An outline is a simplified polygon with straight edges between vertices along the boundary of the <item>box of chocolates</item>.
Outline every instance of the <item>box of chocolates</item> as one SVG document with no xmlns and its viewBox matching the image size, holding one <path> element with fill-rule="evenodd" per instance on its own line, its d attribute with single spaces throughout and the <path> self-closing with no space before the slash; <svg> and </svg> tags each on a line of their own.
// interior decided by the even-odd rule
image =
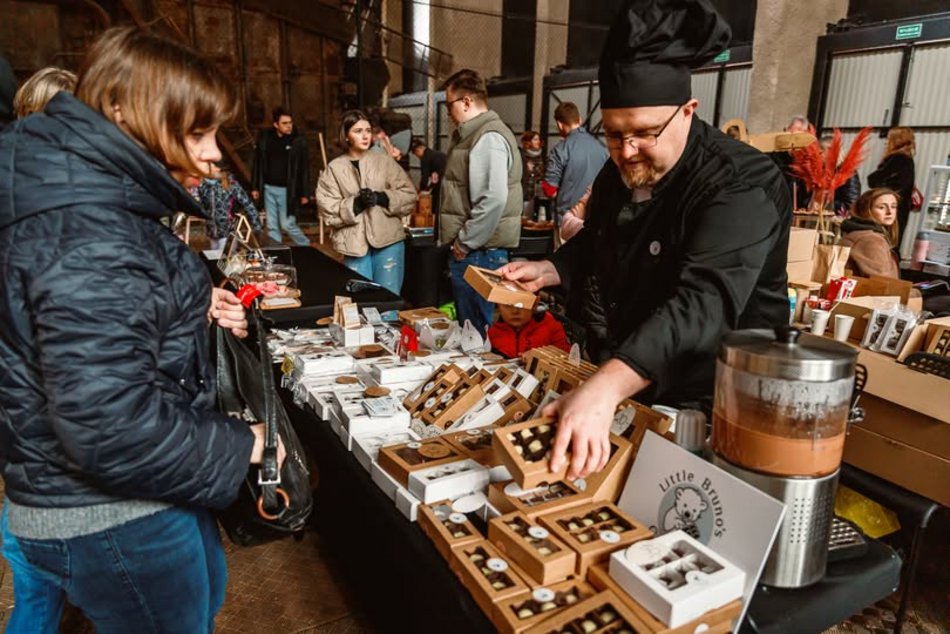
<svg viewBox="0 0 950 634">
<path fill-rule="evenodd" d="M 493 396 L 487 395 L 472 406 L 466 413 L 457 419 L 455 423 L 450 424 L 447 430 L 452 432 L 482 428 L 493 425 L 497 421 L 505 416 L 505 410 Z"/>
<path fill-rule="evenodd" d="M 569 456 L 560 470 L 552 473 L 549 469 L 549 462 L 557 428 L 555 423 L 550 419 L 540 418 L 499 428 L 494 431 L 493 447 L 496 454 L 509 470 L 515 482 L 524 489 L 531 489 L 546 483 L 562 480 L 566 475 L 569 465 Z"/>
<path fill-rule="evenodd" d="M 352 435 L 361 435 L 369 433 L 376 433 L 405 430 L 409 428 L 410 419 L 409 414 L 402 406 L 398 400 L 390 396 L 383 396 L 374 398 L 364 398 L 359 404 L 359 409 L 352 408 L 344 409 L 342 413 L 342 425 Z"/>
<path fill-rule="evenodd" d="M 499 404 L 505 412 L 494 424 L 499 427 L 521 422 L 529 417 L 534 407 L 530 401 L 517 391 L 512 391 L 499 400 Z"/>
<path fill-rule="evenodd" d="M 399 311 L 398 314 L 399 320 L 406 325 L 413 326 L 426 320 L 438 320 L 447 319 L 447 315 L 441 311 L 434 307 L 424 307 L 414 309 Z"/>
<path fill-rule="evenodd" d="M 466 457 L 486 466 L 497 466 L 499 462 L 492 449 L 493 427 L 480 427 L 446 434 L 442 436 L 443 440 Z"/>
<path fill-rule="evenodd" d="M 437 396 L 430 397 L 424 404 L 420 417 L 423 422 L 441 429 L 446 429 L 465 415 L 465 413 L 485 396 L 480 385 L 472 385 L 460 382 L 450 387 Z"/>
<path fill-rule="evenodd" d="M 500 275 L 488 269 L 469 265 L 466 269 L 463 277 L 476 292 L 489 302 L 528 309 L 533 308 L 537 300 L 537 296 L 518 282 L 503 279 Z"/>
<path fill-rule="evenodd" d="M 486 615 L 492 616 L 494 603 L 529 594 L 528 586 L 524 579 L 524 575 L 515 564 L 502 554 L 487 540 L 457 546 L 453 550 L 450 566 L 470 593 L 477 604 Z"/>
<path fill-rule="evenodd" d="M 671 627 L 678 627 L 709 612 L 742 597 L 746 573 L 680 529 L 649 540 L 645 540 L 613 553 L 610 558 L 609 571 L 611 577 L 638 602 L 661 621 Z"/>
<path fill-rule="evenodd" d="M 430 406 L 435 404 L 435 399 L 439 398 L 446 391 L 461 382 L 468 384 L 468 376 L 465 371 L 455 364 L 448 364 L 439 368 L 431 374 L 428 380 L 406 397 L 403 404 L 414 416 L 421 413 L 428 402 Z"/>
<path fill-rule="evenodd" d="M 341 389 L 333 391 L 323 391 L 311 393 L 308 402 L 311 406 L 318 417 L 323 421 L 330 422 L 331 416 L 335 416 L 334 405 L 337 401 L 336 397 L 336 393 L 362 394 L 365 388 L 356 378 L 356 382 L 343 386 Z M 354 379 L 355 377 L 347 376 L 336 378 Z"/>
<path fill-rule="evenodd" d="M 727 634 L 734 630 L 733 625 L 741 613 L 742 601 L 738 599 L 675 628 L 671 628 L 651 614 L 622 588 L 608 573 L 608 564 L 595 564 L 589 568 L 587 578 L 590 584 L 599 591 L 609 590 L 615 593 L 624 603 L 646 626 L 643 631 L 652 634 L 692 634 L 697 631 L 705 634 Z"/>
<path fill-rule="evenodd" d="M 463 459 L 449 463 L 416 470 L 409 473 L 408 480 L 408 491 L 424 502 L 428 503 L 441 499 L 453 499 L 469 493 L 483 490 L 488 484 L 490 479 L 488 469 L 471 459 Z"/>
<path fill-rule="evenodd" d="M 611 433 L 609 437 L 611 455 L 603 470 L 589 474 L 586 478 L 575 480 L 573 484 L 588 494 L 592 500 L 616 502 L 627 480 L 633 461 L 634 453 L 632 444 L 628 440 Z"/>
<path fill-rule="evenodd" d="M 433 543 L 437 551 L 447 560 L 451 559 L 453 549 L 458 546 L 483 541 L 484 537 L 475 527 L 464 513 L 457 512 L 453 509 L 451 501 L 443 500 L 432 504 L 424 504 L 419 507 L 418 518 L 419 526 Z"/>
<path fill-rule="evenodd" d="M 587 503 L 591 499 L 571 483 L 564 481 L 558 481 L 550 484 L 537 487 L 533 489 L 524 489 L 514 482 L 496 482 L 489 485 L 489 502 L 502 513 L 507 513 L 518 510 L 530 519 L 546 513 Z"/>
<path fill-rule="evenodd" d="M 532 634 L 560 634 L 564 633 L 591 634 L 639 634 L 644 631 L 644 624 L 612 591 L 602 591 L 558 612 L 525 632 Z"/>
<path fill-rule="evenodd" d="M 669 429 L 672 424 L 672 419 L 663 413 L 629 399 L 623 401 L 618 405 L 611 431 L 629 440 L 632 446 L 634 458 L 648 429 L 660 435 L 664 435 Z"/>
<path fill-rule="evenodd" d="M 520 634 L 564 610 L 598 593 L 591 585 L 582 580 L 566 580 L 558 583 L 533 587 L 528 596 L 519 596 L 496 603 L 492 620 L 496 628 L 503 634 Z"/>
<path fill-rule="evenodd" d="M 589 566 L 607 560 L 612 552 L 622 549 L 638 541 L 652 537 L 651 531 L 611 503 L 598 502 L 541 515 L 537 520 L 562 541 L 578 553 L 576 573 L 583 577 Z"/>
<path fill-rule="evenodd" d="M 351 439 L 351 450 L 359 463 L 366 471 L 370 471 L 372 464 L 376 461 L 379 450 L 382 446 L 398 444 L 418 440 L 410 430 L 376 433 L 361 435 L 353 435 Z"/>
<path fill-rule="evenodd" d="M 464 459 L 462 455 L 439 437 L 381 447 L 377 456 L 377 464 L 392 476 L 398 482 L 404 486 L 408 486 L 409 474 L 414 471 L 431 467 L 444 465 Z"/>
<path fill-rule="evenodd" d="M 509 556 L 535 583 L 548 584 L 563 580 L 574 574 L 576 567 L 576 552 L 569 548 L 547 529 L 517 511 L 491 520 L 488 524 L 488 539 L 503 553 Z"/>
</svg>

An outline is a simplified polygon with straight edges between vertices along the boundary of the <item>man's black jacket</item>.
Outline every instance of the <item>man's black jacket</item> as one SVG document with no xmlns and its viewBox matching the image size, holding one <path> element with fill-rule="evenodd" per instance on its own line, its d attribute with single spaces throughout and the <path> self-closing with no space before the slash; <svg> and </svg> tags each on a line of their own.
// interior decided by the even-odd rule
<svg viewBox="0 0 950 634">
<path fill-rule="evenodd" d="M 304 137 L 298 133 L 296 127 L 288 137 L 279 137 L 275 129 L 271 127 L 260 132 L 255 145 L 252 169 L 252 190 L 257 191 L 263 196 L 265 181 L 265 169 L 264 162 L 267 156 L 268 146 L 272 144 L 290 142 L 291 148 L 288 160 L 287 189 L 287 197 L 288 215 L 295 216 L 300 207 L 300 198 L 304 197 L 311 198 L 315 195 L 310 173 L 309 151 Z"/>
<path fill-rule="evenodd" d="M 785 181 L 773 161 L 753 148 L 730 138 L 694 116 L 684 153 L 671 171 L 654 187 L 652 200 L 634 204 L 614 162 L 609 160 L 594 182 L 586 227 L 551 257 L 568 291 L 587 285 L 591 276 L 599 292 L 607 332 L 604 348 L 654 383 L 643 399 L 677 405 L 707 404 L 712 394 L 715 360 L 722 336 L 732 329 L 773 327 L 789 322 L 786 267 L 791 205 Z"/>
</svg>

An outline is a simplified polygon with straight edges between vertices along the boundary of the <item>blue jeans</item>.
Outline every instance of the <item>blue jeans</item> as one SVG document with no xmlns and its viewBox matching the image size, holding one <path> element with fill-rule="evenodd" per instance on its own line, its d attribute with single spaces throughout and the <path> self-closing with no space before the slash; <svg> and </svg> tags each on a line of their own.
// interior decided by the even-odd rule
<svg viewBox="0 0 950 634">
<path fill-rule="evenodd" d="M 450 251 L 449 258 L 449 266 L 458 322 L 464 325 L 465 319 L 469 320 L 479 333 L 484 337 L 488 328 L 492 323 L 494 308 L 494 304 L 482 298 L 463 278 L 466 268 L 471 265 L 494 270 L 509 262 L 508 249 L 498 248 L 496 249 L 482 249 L 474 250 L 461 260 L 456 260 Z"/>
<path fill-rule="evenodd" d="M 298 246 L 310 246 L 310 241 L 303 233 L 297 224 L 295 217 L 288 214 L 287 188 L 264 185 L 264 203 L 267 221 L 267 234 L 270 239 L 277 242 L 282 242 L 281 230 L 285 231 Z"/>
<path fill-rule="evenodd" d="M 404 276 L 404 269 L 405 244 L 403 240 L 379 249 L 370 246 L 366 255 L 357 257 L 344 256 L 344 264 L 349 268 L 370 280 L 380 284 L 393 293 L 400 294 Z"/>
<path fill-rule="evenodd" d="M 6 634 L 25 634 L 54 633 L 58 632 L 66 597 L 61 588 L 32 567 L 27 561 L 20 549 L 15 537 L 7 531 L 7 506 L 4 506 L 0 522 L 0 531 L 2 531 L 2 553 L 10 566 L 13 578 L 14 606 L 5 630 Z"/>
<path fill-rule="evenodd" d="M 217 526 L 209 511 L 202 509 L 171 508 L 98 533 L 64 540 L 16 539 L 31 564 L 64 590 L 70 602 L 83 611 L 99 634 L 123 634 L 129 632 L 211 632 L 214 628 L 214 618 L 224 601 L 226 581 L 226 563 Z"/>
</svg>

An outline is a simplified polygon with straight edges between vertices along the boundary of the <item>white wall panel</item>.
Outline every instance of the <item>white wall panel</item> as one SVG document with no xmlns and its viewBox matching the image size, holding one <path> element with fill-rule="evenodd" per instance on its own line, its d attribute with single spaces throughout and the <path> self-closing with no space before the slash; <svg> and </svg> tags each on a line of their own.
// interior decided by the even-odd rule
<svg viewBox="0 0 950 634">
<path fill-rule="evenodd" d="M 699 106 L 697 112 L 701 119 L 712 124 L 713 117 L 715 112 L 716 95 L 718 78 L 718 71 L 712 71 L 694 72 L 691 77 L 691 88 L 692 96 L 699 100 Z"/>
<path fill-rule="evenodd" d="M 901 50 L 879 51 L 840 55 L 832 57 L 830 78 L 826 100 L 823 126 L 828 127 L 859 127 L 867 125 L 881 126 L 889 124 L 897 89 L 901 60 Z"/>
<path fill-rule="evenodd" d="M 723 83 L 723 88 L 721 97 L 720 116 L 718 124 L 720 125 L 731 119 L 738 118 L 746 121 L 748 117 L 748 108 L 752 66 L 747 67 L 731 68 L 726 71 Z"/>
<path fill-rule="evenodd" d="M 901 115 L 901 125 L 913 126 L 918 125 L 941 126 L 950 126 L 950 44 L 915 48 L 912 55 L 907 87 Z"/>
</svg>

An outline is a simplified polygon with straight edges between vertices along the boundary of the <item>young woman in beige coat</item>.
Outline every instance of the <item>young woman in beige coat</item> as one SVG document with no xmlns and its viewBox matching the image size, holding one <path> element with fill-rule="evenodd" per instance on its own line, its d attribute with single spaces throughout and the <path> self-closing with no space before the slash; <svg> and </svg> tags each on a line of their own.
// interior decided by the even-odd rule
<svg viewBox="0 0 950 634">
<path fill-rule="evenodd" d="M 397 294 L 401 289 L 404 272 L 404 248 L 405 232 L 401 219 L 413 211 L 417 198 L 416 190 L 403 169 L 387 154 L 369 151 L 372 141 L 372 127 L 366 115 L 357 109 L 344 113 L 341 128 L 341 139 L 348 151 L 332 161 L 319 179 L 316 196 L 319 211 L 325 223 L 333 229 L 332 244 L 343 255 L 346 266 Z"/>
</svg>

